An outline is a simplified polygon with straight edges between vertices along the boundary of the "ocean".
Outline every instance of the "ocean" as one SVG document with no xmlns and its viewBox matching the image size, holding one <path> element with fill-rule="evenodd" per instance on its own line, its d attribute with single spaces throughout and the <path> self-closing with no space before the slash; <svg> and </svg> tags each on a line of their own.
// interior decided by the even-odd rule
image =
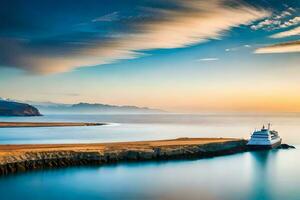
<svg viewBox="0 0 300 200">
<path fill-rule="evenodd" d="M 0 128 L 0 144 L 26 144 L 77 143 L 131 141 L 166 139 L 185 137 L 223 137 L 248 138 L 252 131 L 270 122 L 279 133 L 285 143 L 295 145 L 297 149 L 250 152 L 206 159 L 178 161 L 156 161 L 136 163 L 123 163 L 104 166 L 82 167 L 71 167 L 63 169 L 52 169 L 40 171 L 34 171 L 0 177 L 0 199 L 6 200 L 23 199 L 33 200 L 74 199 L 120 199 L 124 200 L 161 199 L 187 199 L 262 200 L 300 199 L 300 191 L 298 187 L 300 183 L 300 149 L 300 115 L 291 113 L 265 114 L 234 113 L 230 114 L 210 113 L 206 114 L 179 114 L 107 115 L 49 115 L 38 117 L 0 117 L 0 121 L 46 121 L 59 122 L 63 121 L 98 122 L 106 122 L 110 125 L 90 127 L 60 127 L 38 128 Z"/>
</svg>

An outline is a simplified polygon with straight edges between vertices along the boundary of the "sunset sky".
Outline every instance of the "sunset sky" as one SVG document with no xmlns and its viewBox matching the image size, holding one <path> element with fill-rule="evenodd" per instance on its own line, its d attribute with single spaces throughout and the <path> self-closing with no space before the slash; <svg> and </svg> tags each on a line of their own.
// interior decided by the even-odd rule
<svg viewBox="0 0 300 200">
<path fill-rule="evenodd" d="M 263 0 L 259 1 L 215 0 L 88 0 L 84 1 L 64 0 L 57 1 L 51 0 L 1 0 L 0 5 L 0 97 L 20 100 L 47 101 L 63 103 L 71 103 L 84 102 L 144 106 L 179 112 L 236 111 L 269 111 L 300 112 L 300 0 Z"/>
</svg>

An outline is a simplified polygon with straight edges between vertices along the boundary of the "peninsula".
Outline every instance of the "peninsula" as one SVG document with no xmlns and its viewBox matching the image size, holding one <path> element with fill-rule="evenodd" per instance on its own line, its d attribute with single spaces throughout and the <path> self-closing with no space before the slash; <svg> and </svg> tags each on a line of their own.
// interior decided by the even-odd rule
<svg viewBox="0 0 300 200">
<path fill-rule="evenodd" d="M 0 128 L 9 128 L 34 127 L 59 127 L 76 126 L 97 126 L 106 125 L 106 123 L 94 123 L 76 122 L 0 122 Z"/>
<path fill-rule="evenodd" d="M 247 151 L 246 140 L 242 139 L 222 138 L 178 138 L 180 139 L 151 141 L 128 142 L 108 143 L 86 144 L 44 144 L 22 145 L 0 145 L 0 175 L 37 169 L 52 168 L 83 165 L 101 165 L 111 163 L 126 161 L 162 160 L 175 159 L 190 159 L 210 157 L 230 154 Z"/>
<path fill-rule="evenodd" d="M 14 101 L 0 100 L 0 116 L 41 116 L 41 115 L 38 109 L 28 104 L 15 102 Z"/>
</svg>

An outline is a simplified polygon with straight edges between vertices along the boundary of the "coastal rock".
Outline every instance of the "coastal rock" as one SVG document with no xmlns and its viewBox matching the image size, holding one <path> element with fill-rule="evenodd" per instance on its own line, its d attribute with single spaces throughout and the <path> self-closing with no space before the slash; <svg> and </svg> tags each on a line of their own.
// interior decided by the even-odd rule
<svg viewBox="0 0 300 200">
<path fill-rule="evenodd" d="M 73 149 L 67 150 L 54 150 L 32 151 L 30 150 L 23 153 L 11 153 L 4 156 L 0 156 L 0 175 L 10 174 L 11 173 L 22 172 L 30 170 L 50 168 L 58 168 L 71 166 L 90 165 L 100 165 L 125 161 L 135 161 L 158 160 L 185 159 L 194 159 L 211 157 L 225 155 L 247 151 L 246 144 L 247 140 L 231 140 L 233 141 L 219 142 L 213 142 L 202 144 L 195 144 L 193 143 L 189 145 L 186 144 L 182 145 L 156 145 L 152 146 L 146 143 L 143 145 L 139 144 L 137 149 L 134 142 L 127 145 L 114 144 L 110 144 L 106 146 L 103 144 L 105 148 L 96 148 L 92 150 L 77 150 Z M 173 140 L 174 143 L 181 140 Z M 166 141 L 167 143 L 171 141 Z"/>
<path fill-rule="evenodd" d="M 41 115 L 38 109 L 28 104 L 21 103 L 8 101 L 2 100 L 0 100 L 0 116 L 39 116 Z"/>
<path fill-rule="evenodd" d="M 279 149 L 295 149 L 295 147 L 291 145 L 285 144 L 281 144 L 281 145 L 276 148 Z"/>
</svg>

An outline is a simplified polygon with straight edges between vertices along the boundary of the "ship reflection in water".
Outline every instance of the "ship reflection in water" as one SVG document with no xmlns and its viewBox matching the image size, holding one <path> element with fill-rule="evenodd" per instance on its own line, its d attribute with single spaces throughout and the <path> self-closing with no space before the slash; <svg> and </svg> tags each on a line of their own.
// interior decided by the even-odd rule
<svg viewBox="0 0 300 200">
<path fill-rule="evenodd" d="M 252 169 L 251 167 L 252 173 L 252 178 L 253 178 L 251 186 L 252 186 L 251 197 L 250 199 L 273 199 L 272 194 L 270 190 L 270 186 L 269 181 L 273 181 L 271 177 L 269 177 L 270 174 L 268 170 L 272 170 L 272 162 L 276 162 L 276 158 L 277 150 L 273 151 L 263 150 L 265 151 L 260 151 L 250 152 L 252 162 Z"/>
</svg>

